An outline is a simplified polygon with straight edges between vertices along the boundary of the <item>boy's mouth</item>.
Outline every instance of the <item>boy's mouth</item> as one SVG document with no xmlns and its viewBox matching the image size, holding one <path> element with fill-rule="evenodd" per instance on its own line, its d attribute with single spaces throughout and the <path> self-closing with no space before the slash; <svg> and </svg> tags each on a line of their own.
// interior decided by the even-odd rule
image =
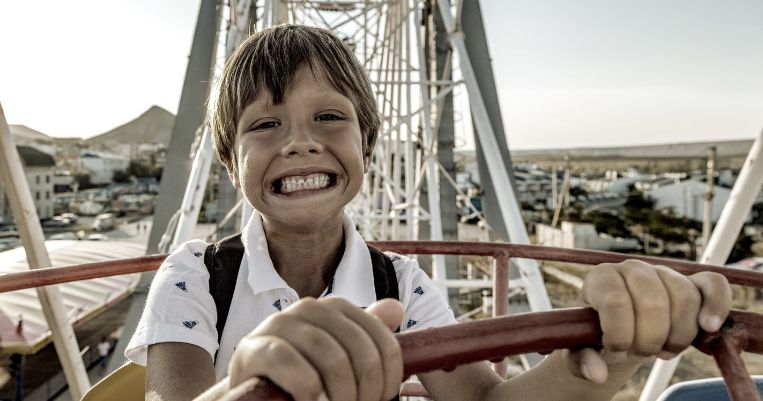
<svg viewBox="0 0 763 401">
<path fill-rule="evenodd" d="M 288 176 L 275 180 L 271 186 L 271 191 L 276 194 L 285 195 L 300 191 L 313 190 L 319 190 L 335 186 L 337 182 L 337 175 L 332 173 L 312 173 L 314 174 Z"/>
</svg>

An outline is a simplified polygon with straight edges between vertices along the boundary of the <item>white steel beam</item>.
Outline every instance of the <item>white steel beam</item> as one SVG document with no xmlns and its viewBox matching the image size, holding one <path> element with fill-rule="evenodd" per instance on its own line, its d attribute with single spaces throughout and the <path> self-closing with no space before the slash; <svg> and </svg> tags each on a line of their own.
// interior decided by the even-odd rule
<svg viewBox="0 0 763 401">
<path fill-rule="evenodd" d="M 469 97 L 473 117 L 476 128 L 476 132 L 483 146 L 491 180 L 495 189 L 503 219 L 512 242 L 522 244 L 529 244 L 529 239 L 508 174 L 502 160 L 493 129 L 489 119 L 488 113 L 479 89 L 464 41 L 463 33 L 455 30 L 455 23 L 450 11 L 450 3 L 446 0 L 437 0 L 449 37 L 452 47 L 456 50 Z M 525 279 L 528 288 L 527 295 L 530 306 L 534 311 L 549 310 L 551 306 L 537 262 L 533 260 L 523 259 L 515 259 L 521 275 Z"/>
<path fill-rule="evenodd" d="M 763 184 L 763 133 L 763 129 L 753 144 L 714 230 L 700 260 L 701 263 L 719 265 L 724 265 L 735 243 L 739 233 Z M 669 361 L 657 360 L 649 376 L 644 389 L 638 401 L 655 401 L 666 388 L 682 356 L 679 355 Z"/>
<path fill-rule="evenodd" d="M 51 263 L 45 244 L 45 239 L 18 152 L 15 146 L 1 104 L 0 106 L 0 181 L 6 189 L 6 195 L 9 201 L 27 258 L 30 269 L 50 267 Z M 64 303 L 58 286 L 45 286 L 36 288 L 41 307 L 52 336 L 54 345 L 73 399 L 80 399 L 90 387 L 89 379 L 79 352 L 79 348 L 75 334 L 64 307 Z"/>
</svg>

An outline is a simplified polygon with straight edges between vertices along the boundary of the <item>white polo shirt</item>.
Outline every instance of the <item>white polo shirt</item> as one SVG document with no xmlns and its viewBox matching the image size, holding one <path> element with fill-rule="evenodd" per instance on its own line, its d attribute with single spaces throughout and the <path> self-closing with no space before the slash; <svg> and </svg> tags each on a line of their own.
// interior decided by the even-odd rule
<svg viewBox="0 0 763 401">
<path fill-rule="evenodd" d="M 241 234 L 245 250 L 226 324 L 218 347 L 216 324 L 217 316 L 215 304 L 209 292 L 209 273 L 204 264 L 204 252 L 208 244 L 199 240 L 189 241 L 182 245 L 165 260 L 154 278 L 140 322 L 125 352 L 126 358 L 140 365 L 146 365 L 148 345 L 165 342 L 179 342 L 193 344 L 205 349 L 213 358 L 219 347 L 215 367 L 217 380 L 225 377 L 233 351 L 240 340 L 269 316 L 286 308 L 298 300 L 298 295 L 277 273 L 270 258 L 260 214 L 256 211 Z M 393 261 L 398 283 L 400 301 L 404 308 L 404 317 L 400 327 L 401 331 L 440 326 L 456 322 L 452 312 L 431 280 L 413 259 L 393 253 L 386 253 Z M 366 307 L 376 301 L 376 296 L 370 255 L 366 244 L 356 230 L 353 220 L 345 214 L 343 221 L 345 237 L 345 251 L 333 278 L 321 297 L 334 296 L 341 297 L 360 307 Z"/>
</svg>

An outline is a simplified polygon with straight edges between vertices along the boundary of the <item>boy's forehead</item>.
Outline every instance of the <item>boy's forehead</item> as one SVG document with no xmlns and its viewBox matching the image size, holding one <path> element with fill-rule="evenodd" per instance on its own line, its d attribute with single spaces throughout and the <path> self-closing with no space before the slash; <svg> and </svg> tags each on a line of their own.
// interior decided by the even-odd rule
<svg viewBox="0 0 763 401">
<path fill-rule="evenodd" d="M 339 92 L 327 78 L 322 67 L 312 69 L 306 66 L 300 69 L 286 87 L 281 100 L 283 102 L 291 95 L 297 85 L 306 85 L 310 88 L 306 95 L 311 99 L 330 101 L 335 100 L 352 100 Z M 274 97 L 272 93 L 266 85 L 260 85 L 256 92 L 252 101 L 244 107 L 244 113 L 263 111 L 267 112 L 277 105 L 274 101 Z"/>
</svg>

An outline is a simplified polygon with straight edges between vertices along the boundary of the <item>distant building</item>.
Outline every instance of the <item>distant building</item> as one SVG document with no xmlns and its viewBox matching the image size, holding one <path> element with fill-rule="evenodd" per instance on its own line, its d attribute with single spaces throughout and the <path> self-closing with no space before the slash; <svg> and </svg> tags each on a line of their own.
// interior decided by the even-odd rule
<svg viewBox="0 0 763 401">
<path fill-rule="evenodd" d="M 615 238 L 602 234 L 598 233 L 593 225 L 589 223 L 574 223 L 564 221 L 561 225 L 560 229 L 541 224 L 536 225 L 536 240 L 539 245 L 550 246 L 574 249 L 584 249 L 610 251 L 631 251 L 641 249 L 638 240 L 631 238 Z"/>
<path fill-rule="evenodd" d="M 9 126 L 14 143 L 18 146 L 25 146 L 32 147 L 40 151 L 50 155 L 55 155 L 55 146 L 52 138 L 44 133 L 35 130 L 23 125 L 9 125 Z"/>
<path fill-rule="evenodd" d="M 51 155 L 28 146 L 16 146 L 17 150 L 19 154 L 33 201 L 40 219 L 47 219 L 53 217 L 54 213 L 53 204 L 53 177 L 55 169 L 55 162 Z M 6 194 L 7 189 L 0 186 L 0 218 L 0 222 L 5 223 L 13 222 L 12 212 Z"/>
<path fill-rule="evenodd" d="M 80 138 L 72 137 L 67 138 L 53 138 L 53 142 L 55 146 L 55 152 L 54 156 L 57 164 L 58 171 L 68 171 L 72 173 L 79 173 L 78 168 L 80 168 L 81 164 L 79 160 L 82 152 L 87 148 L 87 144 Z"/>
<path fill-rule="evenodd" d="M 672 209 L 676 216 L 683 217 L 687 217 L 699 221 L 704 220 L 704 209 L 705 195 L 707 183 L 695 180 L 686 180 L 677 183 L 661 186 L 647 192 L 650 197 L 655 200 L 655 209 Z M 727 188 L 716 186 L 714 190 L 712 213 L 712 222 L 717 222 L 724 207 L 730 196 L 731 190 Z M 747 221 L 749 222 L 752 217 L 748 216 Z"/>
<path fill-rule="evenodd" d="M 93 184 L 108 184 L 113 182 L 113 178 L 114 172 L 121 170 L 125 170 L 129 167 L 130 159 L 120 155 L 103 152 L 87 151 L 82 153 L 80 157 L 81 170 L 90 175 L 90 182 Z"/>
</svg>

